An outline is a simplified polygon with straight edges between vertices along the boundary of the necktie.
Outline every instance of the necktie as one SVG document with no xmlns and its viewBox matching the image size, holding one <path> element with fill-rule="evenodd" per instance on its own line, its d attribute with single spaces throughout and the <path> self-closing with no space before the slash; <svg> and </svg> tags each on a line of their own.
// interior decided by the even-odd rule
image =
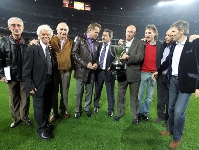
<svg viewBox="0 0 199 150">
<path fill-rule="evenodd" d="M 104 44 L 104 47 L 101 53 L 100 58 L 100 63 L 99 61 L 100 69 L 104 68 L 103 67 L 103 64 L 106 50 L 106 46 L 109 44 Z"/>
<path fill-rule="evenodd" d="M 50 53 L 48 47 L 46 47 L 45 51 L 46 49 L 46 57 L 48 68 L 48 72 L 46 73 L 51 75 L 52 73 L 52 65 Z"/>
</svg>

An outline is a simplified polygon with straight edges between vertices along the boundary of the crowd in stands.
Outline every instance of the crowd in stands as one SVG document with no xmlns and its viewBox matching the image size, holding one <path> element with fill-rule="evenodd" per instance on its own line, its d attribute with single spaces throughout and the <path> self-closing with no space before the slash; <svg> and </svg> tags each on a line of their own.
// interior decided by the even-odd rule
<svg viewBox="0 0 199 150">
<path fill-rule="evenodd" d="M 8 18 L 15 16 L 19 17 L 23 19 L 25 23 L 25 32 L 30 33 L 34 33 L 39 25 L 43 24 L 47 24 L 51 26 L 54 31 L 58 23 L 63 21 L 67 23 L 70 29 L 69 36 L 74 37 L 80 33 L 85 32 L 88 23 L 93 22 L 97 22 L 101 24 L 103 29 L 108 28 L 114 31 L 114 39 L 124 38 L 125 29 L 128 25 L 132 24 L 137 27 L 137 32 L 136 37 L 141 39 L 144 35 L 144 27 L 149 24 L 155 24 L 159 31 L 159 38 L 160 40 L 164 39 L 164 35 L 166 31 L 173 22 L 180 19 L 188 21 L 190 24 L 190 34 L 199 34 L 198 26 L 199 24 L 199 11 L 197 11 L 198 5 L 193 4 L 188 7 L 191 9 L 183 9 L 183 7 L 176 7 L 172 11 L 172 7 L 156 8 L 151 8 L 145 11 L 137 11 L 128 12 L 122 11 L 118 12 L 104 11 L 82 11 L 65 8 L 55 8 L 47 6 L 35 5 L 31 5 L 26 4 L 16 3 L 9 1 L 0 1 L 0 27 L 7 30 L 7 22 Z"/>
</svg>

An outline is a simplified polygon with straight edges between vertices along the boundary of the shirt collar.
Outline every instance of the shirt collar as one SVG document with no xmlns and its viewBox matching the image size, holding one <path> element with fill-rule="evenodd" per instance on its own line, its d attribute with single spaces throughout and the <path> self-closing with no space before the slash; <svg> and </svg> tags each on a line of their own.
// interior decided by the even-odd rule
<svg viewBox="0 0 199 150">
<path fill-rule="evenodd" d="M 48 45 L 45 45 L 40 39 L 40 45 L 42 46 L 43 50 L 45 50 L 47 46 Z"/>
<path fill-rule="evenodd" d="M 88 34 L 89 33 L 86 33 L 87 39 L 88 40 L 92 43 L 94 43 L 96 40 L 90 38 Z"/>
<path fill-rule="evenodd" d="M 149 45 L 154 46 L 156 46 L 156 41 L 154 41 L 154 44 L 151 44 L 147 41 L 146 41 Z"/>
<path fill-rule="evenodd" d="M 181 43 L 180 43 L 176 41 L 176 45 L 184 45 L 187 40 L 187 36 L 184 41 Z"/>
<path fill-rule="evenodd" d="M 132 43 L 134 39 L 134 38 L 129 41 L 126 41 L 126 43 Z"/>
<path fill-rule="evenodd" d="M 19 45 L 21 43 L 22 39 L 21 37 L 18 39 L 14 39 L 12 35 L 11 36 L 12 38 L 17 45 Z"/>
</svg>

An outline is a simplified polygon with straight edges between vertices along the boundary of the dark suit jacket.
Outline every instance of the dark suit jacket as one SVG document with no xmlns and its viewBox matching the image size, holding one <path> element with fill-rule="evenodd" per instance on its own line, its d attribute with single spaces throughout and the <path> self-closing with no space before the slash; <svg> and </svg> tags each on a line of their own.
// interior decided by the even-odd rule
<svg viewBox="0 0 199 150">
<path fill-rule="evenodd" d="M 113 46 L 112 48 L 110 43 L 108 54 L 107 52 L 106 65 L 105 70 L 107 71 L 110 66 L 111 68 L 111 65 L 115 58 L 114 55 L 115 57 L 115 52 Z M 110 81 L 115 80 L 115 75 L 110 74 L 112 73 L 106 72 L 106 77 L 107 81 Z M 99 47 L 98 48 L 99 55 L 100 57 L 100 53 L 103 43 L 100 43 Z M 97 76 L 100 70 L 99 65 L 98 68 L 96 71 L 96 79 L 97 81 Z"/>
<path fill-rule="evenodd" d="M 44 91 L 45 86 L 45 82 L 47 75 L 47 61 L 45 55 L 41 46 L 35 45 L 31 45 L 26 49 L 27 53 L 26 52 L 25 58 L 23 64 L 23 78 L 25 86 L 25 90 L 28 95 L 29 95 L 31 90 L 35 88 L 37 88 L 37 92 L 34 94 L 37 96 L 42 96 Z M 52 59 L 52 64 L 54 64 L 53 61 Z M 51 55 L 52 57 L 52 52 Z"/>
<path fill-rule="evenodd" d="M 179 87 L 181 92 L 184 93 L 194 93 L 196 88 L 199 89 L 198 84 L 198 68 L 199 52 L 199 48 L 198 43 L 199 45 L 199 39 L 195 40 L 191 43 L 191 41 L 190 43 L 188 38 L 187 40 L 182 51 L 179 63 L 178 72 Z M 158 69 L 158 74 L 161 74 L 163 70 L 164 70 L 169 67 L 168 74 L 170 80 L 172 73 L 172 60 L 173 54 L 176 44 L 173 44 L 171 48 L 170 53 L 166 60 Z"/>
<path fill-rule="evenodd" d="M 164 49 L 165 47 L 163 46 L 165 46 L 161 41 L 157 40 L 156 43 L 156 70 L 161 64 L 161 60 L 163 56 Z"/>
<path fill-rule="evenodd" d="M 126 78 L 128 82 L 133 82 L 142 80 L 141 79 L 141 66 L 144 56 L 144 49 L 145 45 L 143 41 L 135 39 L 134 39 L 130 47 L 128 52 L 129 58 L 126 62 Z"/>
</svg>

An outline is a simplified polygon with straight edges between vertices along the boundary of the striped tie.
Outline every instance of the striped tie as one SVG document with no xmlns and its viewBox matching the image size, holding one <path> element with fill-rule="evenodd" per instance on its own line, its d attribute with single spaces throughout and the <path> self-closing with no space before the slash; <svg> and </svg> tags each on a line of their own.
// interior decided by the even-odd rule
<svg viewBox="0 0 199 150">
<path fill-rule="evenodd" d="M 48 67 L 48 71 L 47 74 L 51 75 L 52 73 L 52 65 L 50 53 L 48 47 L 46 47 L 45 51 L 46 49 L 46 58 Z"/>
<path fill-rule="evenodd" d="M 104 47 L 101 53 L 100 58 L 100 63 L 99 61 L 100 69 L 104 68 L 103 67 L 103 64 L 106 50 L 106 46 L 109 44 L 104 44 Z"/>
</svg>

